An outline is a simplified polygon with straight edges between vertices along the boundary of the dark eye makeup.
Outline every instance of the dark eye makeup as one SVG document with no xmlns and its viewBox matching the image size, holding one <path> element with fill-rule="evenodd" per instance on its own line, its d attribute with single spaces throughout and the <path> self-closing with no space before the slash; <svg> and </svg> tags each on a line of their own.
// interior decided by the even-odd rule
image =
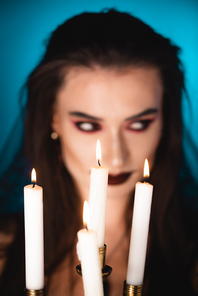
<svg viewBox="0 0 198 296">
<path fill-rule="evenodd" d="M 80 130 L 86 132 L 91 132 L 101 130 L 101 126 L 98 124 L 93 122 L 85 121 L 77 121 L 76 123 L 75 121 L 75 126 Z"/>
<path fill-rule="evenodd" d="M 134 120 L 130 122 L 126 125 L 126 129 L 130 131 L 140 132 L 146 130 L 149 126 L 154 120 L 156 118 L 152 118 L 150 119 Z M 95 122 L 87 121 L 78 121 L 74 122 L 74 124 L 80 131 L 87 132 L 87 133 L 92 132 L 98 131 L 102 129 L 101 125 Z"/>
<path fill-rule="evenodd" d="M 127 125 L 127 129 L 133 131 L 137 131 L 137 132 L 146 130 L 149 126 L 154 120 L 154 118 L 150 119 L 139 120 L 131 122 Z"/>
</svg>

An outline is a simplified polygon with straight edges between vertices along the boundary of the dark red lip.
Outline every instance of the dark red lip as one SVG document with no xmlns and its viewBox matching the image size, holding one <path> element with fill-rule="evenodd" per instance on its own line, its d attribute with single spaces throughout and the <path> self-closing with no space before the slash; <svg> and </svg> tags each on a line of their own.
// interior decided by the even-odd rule
<svg viewBox="0 0 198 296">
<path fill-rule="evenodd" d="M 131 172 L 129 173 L 123 173 L 118 175 L 112 176 L 114 175 L 109 175 L 108 178 L 108 184 L 111 185 L 117 185 L 123 183 L 128 179 L 131 174 Z"/>
</svg>

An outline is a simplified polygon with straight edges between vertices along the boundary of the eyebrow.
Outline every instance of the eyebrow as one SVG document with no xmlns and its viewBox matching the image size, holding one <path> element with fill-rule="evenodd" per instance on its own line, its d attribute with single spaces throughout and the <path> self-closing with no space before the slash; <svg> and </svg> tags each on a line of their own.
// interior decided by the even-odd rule
<svg viewBox="0 0 198 296">
<path fill-rule="evenodd" d="M 80 117 L 82 118 L 94 120 L 103 121 L 103 119 L 101 118 L 95 117 L 82 112 L 79 112 L 75 111 L 73 112 L 69 112 L 70 115 Z"/>
<path fill-rule="evenodd" d="M 140 113 L 125 119 L 125 121 L 126 121 L 138 118 L 149 114 L 153 114 L 158 112 L 158 109 L 156 108 L 151 108 L 147 109 Z M 101 118 L 95 117 L 82 112 L 74 111 L 73 112 L 69 112 L 69 115 L 75 116 L 87 119 L 94 120 L 103 121 L 103 119 Z"/>
<path fill-rule="evenodd" d="M 125 121 L 126 121 L 138 118 L 149 114 L 154 114 L 158 112 L 158 109 L 156 108 L 151 108 L 147 109 L 140 113 L 125 119 Z"/>
</svg>

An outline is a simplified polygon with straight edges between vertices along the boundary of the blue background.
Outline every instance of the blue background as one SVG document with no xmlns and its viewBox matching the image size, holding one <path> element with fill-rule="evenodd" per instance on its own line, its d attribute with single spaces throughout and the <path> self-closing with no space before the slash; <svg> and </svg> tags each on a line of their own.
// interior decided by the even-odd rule
<svg viewBox="0 0 198 296">
<path fill-rule="evenodd" d="M 45 49 L 45 43 L 51 32 L 66 19 L 76 14 L 86 11 L 99 11 L 104 8 L 115 8 L 121 11 L 126 11 L 138 17 L 154 28 L 158 32 L 171 39 L 176 44 L 182 48 L 181 58 L 184 64 L 186 73 L 186 83 L 188 92 L 191 100 L 183 103 L 183 115 L 187 133 L 184 138 L 184 146 L 192 171 L 195 173 L 198 167 L 198 156 L 196 152 L 198 145 L 198 138 L 197 134 L 198 124 L 198 118 L 197 114 L 198 108 L 198 13 L 198 0 L 165 0 L 161 1 L 153 0 L 149 1 L 143 0 L 136 1 L 128 0 L 100 0 L 94 1 L 86 0 L 82 1 L 78 0 L 33 0 L 0 0 L 0 6 L 0 107 L 0 174 L 7 168 L 18 148 L 21 141 L 22 127 L 20 112 L 21 108 L 19 102 L 19 92 L 27 77 L 27 76 L 40 59 Z M 192 138 L 195 146 L 189 145 Z"/>
</svg>

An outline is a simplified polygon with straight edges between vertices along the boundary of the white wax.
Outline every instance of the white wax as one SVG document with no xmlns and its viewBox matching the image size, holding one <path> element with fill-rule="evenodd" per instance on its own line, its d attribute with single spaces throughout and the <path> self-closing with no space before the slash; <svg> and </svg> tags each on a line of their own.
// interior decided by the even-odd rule
<svg viewBox="0 0 198 296">
<path fill-rule="evenodd" d="M 78 239 L 78 245 L 77 247 L 78 251 L 79 259 L 81 262 L 82 276 L 83 280 L 84 294 L 86 296 L 103 296 L 103 286 L 102 277 L 101 264 L 99 255 L 99 251 L 97 243 L 97 235 L 96 231 L 83 229 L 77 233 Z"/>
<path fill-rule="evenodd" d="M 90 181 L 89 202 L 90 216 L 90 220 L 89 229 L 95 230 L 97 232 L 98 242 L 98 247 L 103 247 L 104 245 L 105 228 L 106 212 L 107 187 L 108 183 L 108 168 L 104 166 L 93 166 L 91 169 Z"/>
<path fill-rule="evenodd" d="M 131 235 L 130 247 L 128 265 L 127 276 L 126 283 L 132 285 L 142 285 L 143 283 L 144 271 L 147 246 L 148 234 L 150 217 L 150 213 L 152 198 L 153 186 L 148 183 L 142 183 L 138 182 L 136 185 L 134 205 L 132 224 Z"/>
<path fill-rule="evenodd" d="M 24 187 L 24 207 L 25 229 L 25 254 L 26 264 L 25 262 L 26 270 L 26 288 L 35 290 L 44 289 L 44 259 L 43 228 L 43 188 L 37 185 L 36 184 L 34 188 L 33 185 L 28 185 Z"/>
</svg>

